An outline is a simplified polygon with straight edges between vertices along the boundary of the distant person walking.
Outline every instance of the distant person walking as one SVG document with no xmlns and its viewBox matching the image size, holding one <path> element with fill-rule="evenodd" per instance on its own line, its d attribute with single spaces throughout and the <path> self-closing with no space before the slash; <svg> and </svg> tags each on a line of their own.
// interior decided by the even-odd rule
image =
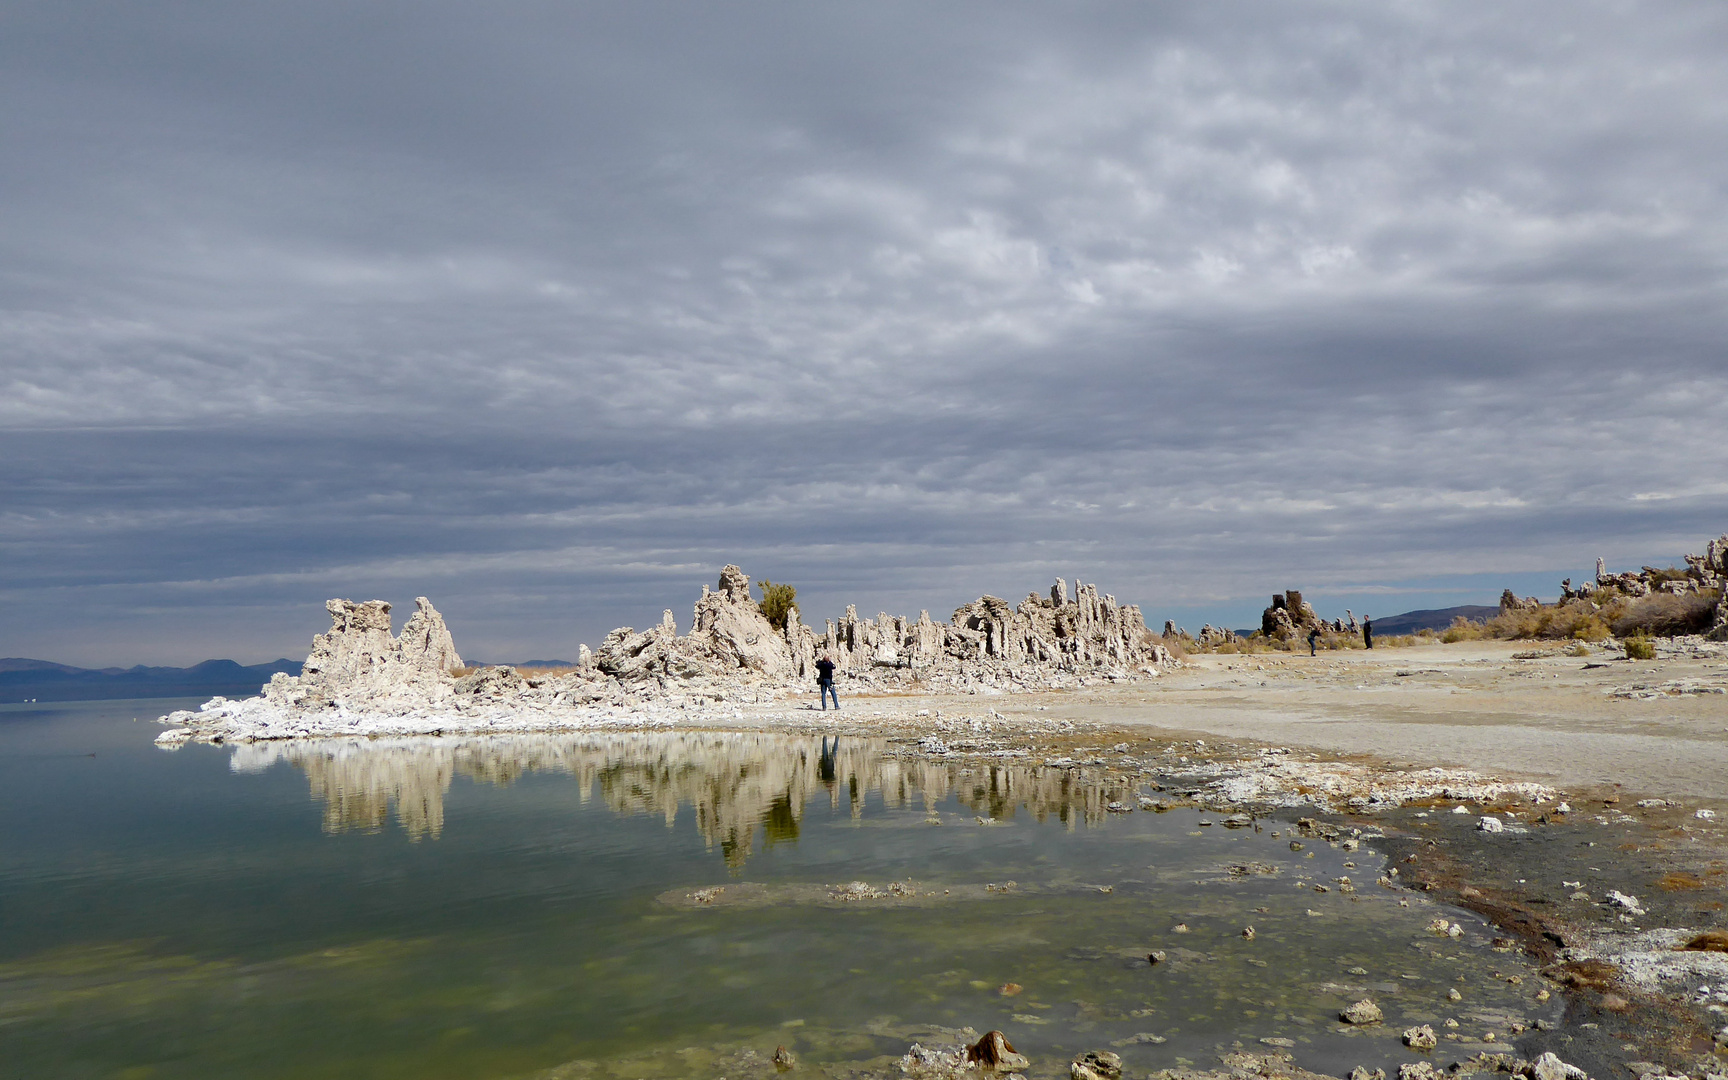
<svg viewBox="0 0 1728 1080">
<path fill-rule="evenodd" d="M 1320 637 L 1320 632 L 1317 627 L 1311 629 L 1307 639 L 1311 650 L 1311 656 L 1317 656 L 1317 643 Z"/>
<path fill-rule="evenodd" d="M 828 655 L 823 655 L 816 663 L 818 676 L 819 696 L 823 711 L 826 711 L 828 699 L 832 697 L 835 709 L 840 710 L 833 680 L 835 665 Z"/>
<path fill-rule="evenodd" d="M 1362 625 L 1364 637 L 1365 645 L 1367 649 L 1373 649 L 1373 633 L 1372 624 L 1370 619 L 1365 618 Z"/>
</svg>

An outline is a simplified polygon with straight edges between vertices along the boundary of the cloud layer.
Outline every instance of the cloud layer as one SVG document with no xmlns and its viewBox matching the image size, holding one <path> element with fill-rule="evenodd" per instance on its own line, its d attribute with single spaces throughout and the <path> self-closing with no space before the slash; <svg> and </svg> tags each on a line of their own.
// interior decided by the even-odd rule
<svg viewBox="0 0 1728 1080">
<path fill-rule="evenodd" d="M 985 590 L 1012 596 L 1078 574 L 1161 616 L 1246 624 L 1271 590 L 1294 585 L 1357 612 L 1493 599 L 1502 583 L 1535 590 L 1605 554 L 1616 564 L 1671 558 L 1728 527 L 1728 288 L 1727 14 L 1710 5 L 1535 4 L 1481 11 L 1422 4 L 1211 4 L 1180 12 L 1104 5 L 338 5 L 115 5 L 10 5 L 0 46 L 0 385 L 2 652 L 88 662 L 298 655 L 328 596 L 435 597 L 467 653 L 498 658 L 572 654 L 576 642 L 686 606 L 723 561 L 799 586 L 806 614 L 950 607 Z"/>
</svg>

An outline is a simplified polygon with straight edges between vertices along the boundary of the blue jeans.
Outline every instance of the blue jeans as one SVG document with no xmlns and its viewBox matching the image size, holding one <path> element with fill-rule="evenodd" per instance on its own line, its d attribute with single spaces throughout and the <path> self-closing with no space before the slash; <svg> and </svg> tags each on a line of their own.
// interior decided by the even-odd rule
<svg viewBox="0 0 1728 1080">
<path fill-rule="evenodd" d="M 828 683 L 823 683 L 819 685 L 821 703 L 823 711 L 826 711 L 829 698 L 832 697 L 835 709 L 838 710 L 839 706 L 834 684 L 830 682 Z"/>
</svg>

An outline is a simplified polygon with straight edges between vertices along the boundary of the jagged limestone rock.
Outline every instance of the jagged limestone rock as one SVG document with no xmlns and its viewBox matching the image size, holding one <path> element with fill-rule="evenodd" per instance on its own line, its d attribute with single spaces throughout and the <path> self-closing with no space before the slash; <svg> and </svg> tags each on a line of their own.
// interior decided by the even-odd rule
<svg viewBox="0 0 1728 1080">
<path fill-rule="evenodd" d="M 1503 590 L 1499 603 L 1500 611 L 1533 610 L 1541 607 L 1541 601 L 1535 597 L 1518 597 L 1510 588 Z"/>
<path fill-rule="evenodd" d="M 343 599 L 331 599 L 325 605 L 332 618 L 332 627 L 327 633 L 315 636 L 311 651 L 302 668 L 302 678 L 313 677 L 335 683 L 350 683 L 369 676 L 397 655 L 396 643 L 391 634 L 391 605 L 385 601 L 375 600 L 359 603 Z"/>
<path fill-rule="evenodd" d="M 727 565 L 721 573 L 718 592 L 705 594 L 696 606 L 691 639 L 701 643 L 718 663 L 772 677 L 786 676 L 792 670 L 791 657 L 784 636 L 774 629 L 750 595 L 750 579 L 736 565 Z"/>
<path fill-rule="evenodd" d="M 396 646 L 404 663 L 424 674 L 441 674 L 464 666 L 443 618 L 426 597 L 416 597 L 416 610 L 405 625 Z"/>
</svg>

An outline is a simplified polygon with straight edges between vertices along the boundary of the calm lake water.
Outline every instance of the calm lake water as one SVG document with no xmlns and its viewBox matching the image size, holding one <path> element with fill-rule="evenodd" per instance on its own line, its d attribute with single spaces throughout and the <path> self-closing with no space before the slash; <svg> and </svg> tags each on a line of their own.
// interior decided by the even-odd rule
<svg viewBox="0 0 1728 1080">
<path fill-rule="evenodd" d="M 940 1040 L 943 1028 L 1003 1029 L 1041 1076 L 1063 1075 L 1074 1053 L 1116 1045 L 1134 1075 L 1186 1061 L 1210 1065 L 1221 1045 L 1288 1039 L 1299 1064 L 1327 1073 L 1412 1060 L 1397 1031 L 1454 1016 L 1468 1035 L 1551 1017 L 1516 954 L 1494 951 L 1480 921 L 1374 885 L 1385 866 L 1369 848 L 1350 853 L 1317 839 L 1292 852 L 1288 821 L 1228 830 L 1194 809 L 1114 814 L 1069 770 L 927 764 L 890 756 L 882 744 L 710 733 L 154 748 L 155 716 L 183 703 L 158 701 L 0 706 L 0 1077 L 768 1077 L 776 1045 L 798 1053 L 802 1073 L 893 1074 L 909 1042 Z M 1363 1032 L 1338 1024 L 1338 1009 L 1364 996 L 1383 1006 L 1386 1024 Z M 1465 927 L 1456 939 L 1426 929 L 1441 914 Z"/>
</svg>

